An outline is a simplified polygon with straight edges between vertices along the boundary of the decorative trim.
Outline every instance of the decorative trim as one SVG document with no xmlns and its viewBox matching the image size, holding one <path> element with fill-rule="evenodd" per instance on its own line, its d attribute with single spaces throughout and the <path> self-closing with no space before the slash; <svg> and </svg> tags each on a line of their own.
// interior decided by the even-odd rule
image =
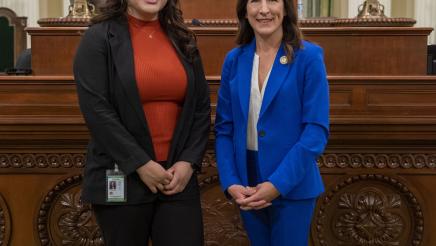
<svg viewBox="0 0 436 246">
<path fill-rule="evenodd" d="M 79 241 L 81 245 L 98 246 L 104 243 L 97 225 L 92 220 L 92 211 L 89 204 L 82 204 L 80 201 L 80 192 L 67 192 L 72 188 L 79 186 L 82 181 L 82 175 L 75 175 L 59 182 L 54 188 L 47 193 L 40 207 L 39 213 L 36 224 L 39 238 L 41 245 L 53 245 L 53 237 L 52 233 L 55 231 L 61 234 L 62 245 L 76 245 Z M 56 214 L 52 212 L 56 208 L 63 211 L 57 218 L 50 218 Z M 53 225 L 49 219 L 56 220 L 54 223 L 55 229 L 50 229 Z"/>
<path fill-rule="evenodd" d="M 342 238 L 346 238 L 351 241 L 346 245 L 357 245 L 378 246 L 387 245 L 387 241 L 396 239 L 389 236 L 398 235 L 404 229 L 403 224 L 400 219 L 395 213 L 391 213 L 391 209 L 397 209 L 402 206 L 406 208 L 410 211 L 411 229 L 411 241 L 413 246 L 421 245 L 423 237 L 424 225 L 424 219 L 422 210 L 418 200 L 408 187 L 399 180 L 388 176 L 382 175 L 367 174 L 349 177 L 328 191 L 319 201 L 319 208 L 315 214 L 313 230 L 312 234 L 317 241 L 315 245 L 328 246 L 325 236 L 331 233 L 326 232 L 330 226 L 338 229 L 336 235 Z M 394 194 L 385 194 L 372 186 L 363 188 L 356 194 L 351 194 L 340 192 L 345 188 L 360 182 L 372 182 L 381 182 L 398 192 Z M 360 237 L 354 230 L 361 228 L 361 231 L 367 232 L 363 220 L 353 220 L 353 216 L 366 215 L 371 217 L 363 216 L 359 217 L 372 220 L 379 219 L 378 224 L 372 221 L 367 224 L 373 231 L 375 226 L 386 226 L 382 232 L 376 234 L 371 234 L 376 232 L 368 230 L 368 234 L 377 235 L 375 239 L 369 242 L 367 238 Z M 343 214 L 343 217 L 336 216 L 336 223 L 329 221 L 327 207 L 334 207 L 335 211 L 340 211 L 337 209 L 345 209 L 351 211 L 347 214 Z M 405 204 L 401 204 L 401 198 L 405 200 Z M 337 200 L 337 205 L 332 203 Z M 349 228 L 342 230 L 344 226 Z M 391 233 L 387 237 L 385 233 Z M 349 224 L 343 224 L 344 221 Z M 339 199 L 336 197 L 340 195 Z M 359 223 L 357 225 L 352 223 Z"/>
<path fill-rule="evenodd" d="M 416 20 L 409 18 L 358 18 L 360 19 L 354 18 L 338 18 L 340 19 L 336 19 L 334 25 L 337 26 L 371 26 L 386 27 L 386 26 L 393 27 L 391 26 L 412 27 L 415 23 L 416 25 Z"/>
<path fill-rule="evenodd" d="M 85 154 L 67 154 L 69 153 L 56 154 L 52 153 L 44 154 L 28 153 L 30 154 L 0 154 L 0 169 L 5 168 L 80 168 L 84 167 L 85 163 Z"/>
<path fill-rule="evenodd" d="M 0 193 L 0 246 L 5 246 L 9 245 L 9 243 L 11 232 L 11 220 L 9 210 L 6 202 Z"/>
<path fill-rule="evenodd" d="M 301 27 L 339 27 L 344 26 L 348 27 L 357 26 L 366 26 L 389 27 L 395 26 L 400 27 L 409 27 L 413 26 L 416 22 L 416 20 L 409 18 L 376 18 L 366 19 L 348 18 L 322 17 L 320 18 L 314 18 L 300 19 L 298 22 Z M 238 19 L 187 19 L 183 21 L 187 25 L 191 27 L 238 27 Z"/>
<path fill-rule="evenodd" d="M 187 25 L 192 27 L 193 26 L 199 26 L 197 27 L 205 26 L 209 26 L 207 27 L 214 26 L 227 26 L 234 27 L 238 25 L 238 20 L 236 19 L 187 19 L 183 22 Z"/>
<path fill-rule="evenodd" d="M 416 20 L 408 18 L 375 18 L 367 19 L 345 18 L 340 18 L 329 17 L 325 18 L 314 18 L 302 19 L 298 22 L 301 27 L 324 27 L 347 26 L 393 26 L 412 27 L 416 22 Z M 74 27 L 88 27 L 91 23 L 89 18 L 79 18 L 64 17 L 60 18 L 42 18 L 38 20 L 38 24 L 42 27 L 57 27 L 61 26 Z M 183 22 L 190 27 L 238 27 L 238 19 L 187 19 Z"/>
<path fill-rule="evenodd" d="M 61 26 L 74 27 L 86 27 L 90 25 L 91 24 L 90 20 L 92 19 L 88 18 L 77 18 L 67 17 L 64 17 L 60 18 L 43 18 L 39 19 L 37 23 L 42 27 L 57 27 Z"/>
<path fill-rule="evenodd" d="M 356 154 L 358 153 L 350 154 L 329 153 L 321 156 L 318 160 L 318 166 L 325 168 L 377 168 L 381 169 L 386 168 L 397 169 L 395 168 L 410 169 L 419 169 L 428 168 L 432 169 L 436 168 L 436 154 L 409 153 L 407 154 Z"/>
<path fill-rule="evenodd" d="M 318 160 L 318 166 L 324 168 L 376 168 L 380 169 L 389 168 L 394 169 L 398 168 L 407 169 L 420 169 L 427 168 L 432 169 L 436 168 L 436 154 L 417 153 L 399 154 L 386 153 L 384 154 L 376 154 L 372 153 L 368 154 L 350 153 L 328 153 L 321 156 Z M 71 154 L 67 153 L 55 154 L 52 153 L 40 154 L 31 153 L 27 154 L 17 154 L 0 154 L 0 169 L 11 168 L 21 169 L 26 168 L 82 168 L 85 166 L 86 154 Z M 216 167 L 216 159 L 214 151 L 208 151 L 205 155 L 202 165 L 204 167 Z"/>
</svg>

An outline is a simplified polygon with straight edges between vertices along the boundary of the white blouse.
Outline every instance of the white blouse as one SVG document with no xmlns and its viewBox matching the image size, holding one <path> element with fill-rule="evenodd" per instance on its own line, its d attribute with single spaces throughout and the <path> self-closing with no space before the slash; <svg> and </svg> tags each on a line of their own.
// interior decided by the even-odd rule
<svg viewBox="0 0 436 246">
<path fill-rule="evenodd" d="M 250 98 L 248 118 L 247 131 L 247 149 L 249 150 L 258 151 L 258 137 L 257 124 L 264 94 L 269 78 L 272 68 L 272 64 L 263 84 L 262 90 L 260 92 L 259 85 L 258 71 L 259 67 L 259 56 L 255 53 L 253 64 L 251 80 L 251 85 Z"/>
</svg>

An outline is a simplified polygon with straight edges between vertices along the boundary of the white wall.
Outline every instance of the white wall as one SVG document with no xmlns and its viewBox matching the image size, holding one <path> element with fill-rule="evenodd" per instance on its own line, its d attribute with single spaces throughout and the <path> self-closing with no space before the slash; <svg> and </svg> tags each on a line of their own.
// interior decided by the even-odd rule
<svg viewBox="0 0 436 246">
<path fill-rule="evenodd" d="M 37 0 L 0 0 L 0 6 L 12 9 L 18 16 L 23 16 L 28 18 L 27 21 L 27 26 L 37 26 L 37 20 L 40 18 L 39 13 L 39 1 Z"/>
<path fill-rule="evenodd" d="M 22 16 L 27 17 L 27 27 L 38 27 L 37 21 L 41 18 L 52 17 L 60 17 L 68 15 L 68 7 L 70 3 L 70 0 L 0 0 L 0 7 L 5 7 L 13 10 L 18 16 Z M 29 48 L 30 46 L 30 38 L 28 35 L 27 40 Z"/>
<path fill-rule="evenodd" d="M 416 26 L 423 27 L 432 27 L 432 28 L 436 29 L 436 1 L 434 0 L 416 0 L 415 3 L 415 17 L 414 17 L 417 21 L 417 22 Z M 435 29 L 430 36 L 429 37 L 429 44 L 436 44 L 436 34 Z"/>
<path fill-rule="evenodd" d="M 27 17 L 27 26 L 30 27 L 38 26 L 36 21 L 40 18 L 39 13 L 39 1 L 37 0 L 0 0 L 0 6 L 8 8 L 14 11 L 18 16 L 22 17 Z M 30 47 L 30 37 L 28 34 L 27 39 L 27 47 L 31 48 Z"/>
</svg>

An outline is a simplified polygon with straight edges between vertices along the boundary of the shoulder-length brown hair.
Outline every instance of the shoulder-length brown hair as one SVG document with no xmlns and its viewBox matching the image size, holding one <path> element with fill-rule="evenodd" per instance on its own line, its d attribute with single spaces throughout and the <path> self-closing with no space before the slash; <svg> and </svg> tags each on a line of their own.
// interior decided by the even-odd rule
<svg viewBox="0 0 436 246">
<path fill-rule="evenodd" d="M 160 24 L 169 37 L 171 37 L 175 42 L 177 46 L 188 59 L 192 60 L 196 54 L 197 50 L 195 43 L 196 39 L 195 34 L 184 24 L 183 20 L 182 13 L 179 7 L 179 0 L 168 0 L 164 8 L 159 12 L 158 17 Z M 128 0 L 106 0 L 106 2 L 99 7 L 99 14 L 90 21 L 94 24 L 114 18 L 120 17 L 126 14 L 128 5 Z"/>
<path fill-rule="evenodd" d="M 301 48 L 302 44 L 302 35 L 301 31 L 298 26 L 296 13 L 294 4 L 292 0 L 283 0 L 284 4 L 284 10 L 285 16 L 284 16 L 282 25 L 283 31 L 283 36 L 282 41 L 285 45 L 285 51 L 289 61 L 292 61 L 294 53 L 294 50 Z M 247 13 L 247 2 L 250 0 L 237 0 L 237 15 L 239 22 L 239 29 L 237 35 L 237 44 L 242 45 L 250 43 L 255 36 L 254 31 L 248 21 L 246 17 Z"/>
</svg>

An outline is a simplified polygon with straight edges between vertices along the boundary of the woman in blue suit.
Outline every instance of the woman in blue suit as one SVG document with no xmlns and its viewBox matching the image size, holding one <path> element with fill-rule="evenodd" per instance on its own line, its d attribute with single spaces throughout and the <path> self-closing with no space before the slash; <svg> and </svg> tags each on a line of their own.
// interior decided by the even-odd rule
<svg viewBox="0 0 436 246">
<path fill-rule="evenodd" d="M 319 46 L 302 40 L 292 0 L 237 0 L 237 13 L 239 21 L 239 32 L 237 38 L 238 47 L 228 53 L 223 66 L 221 86 L 219 91 L 215 125 L 217 161 L 221 184 L 226 194 L 232 197 L 240 207 L 244 225 L 252 245 L 267 246 L 299 246 L 308 245 L 310 224 L 317 197 L 324 191 L 323 184 L 316 161 L 318 156 L 323 152 L 328 139 L 329 111 L 328 85 L 322 50 Z"/>
</svg>

